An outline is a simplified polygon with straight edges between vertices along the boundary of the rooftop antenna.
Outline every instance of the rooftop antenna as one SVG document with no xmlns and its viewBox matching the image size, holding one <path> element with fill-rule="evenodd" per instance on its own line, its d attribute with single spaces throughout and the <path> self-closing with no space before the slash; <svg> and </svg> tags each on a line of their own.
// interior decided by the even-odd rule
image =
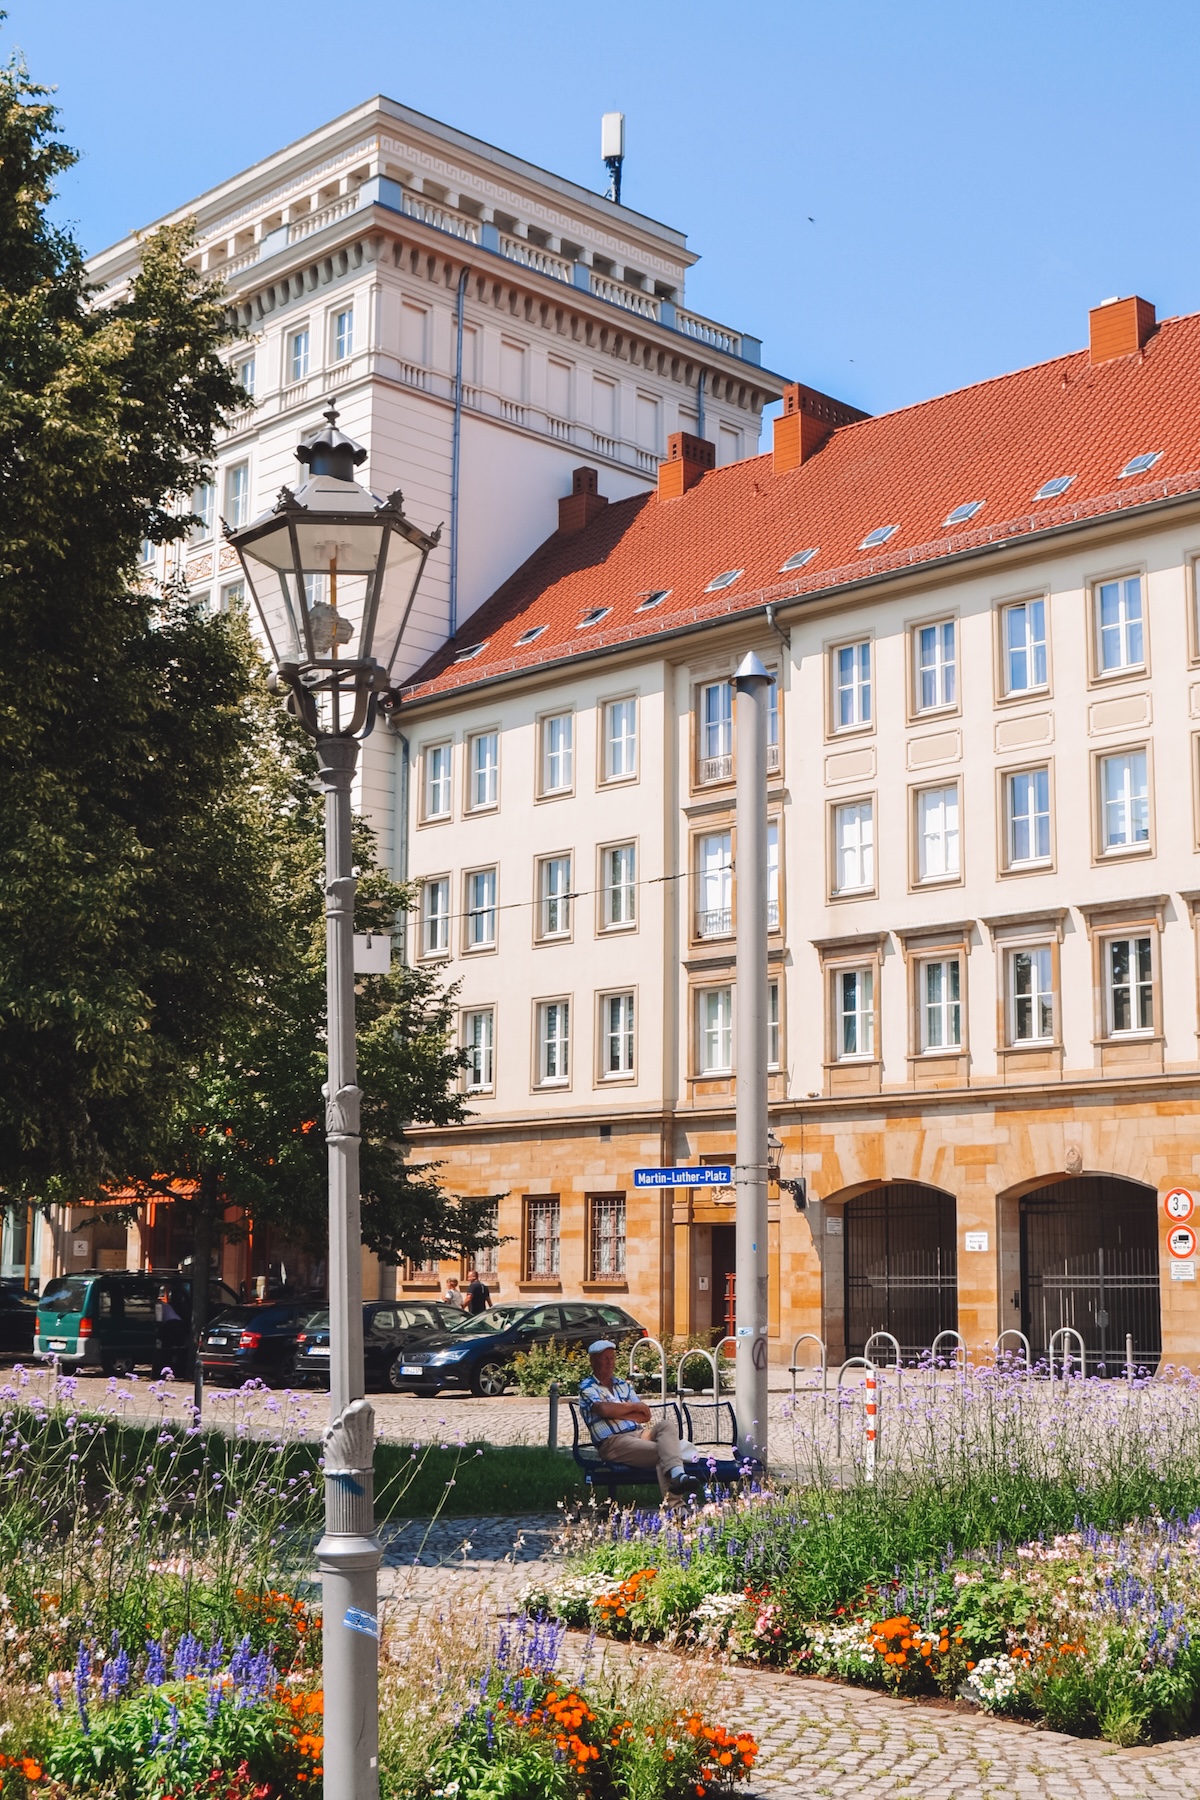
<svg viewBox="0 0 1200 1800">
<path fill-rule="evenodd" d="M 601 144 L 602 158 L 609 172 L 610 184 L 606 197 L 615 204 L 620 204 L 622 169 L 625 152 L 625 115 L 620 112 L 607 112 L 602 117 Z"/>
</svg>

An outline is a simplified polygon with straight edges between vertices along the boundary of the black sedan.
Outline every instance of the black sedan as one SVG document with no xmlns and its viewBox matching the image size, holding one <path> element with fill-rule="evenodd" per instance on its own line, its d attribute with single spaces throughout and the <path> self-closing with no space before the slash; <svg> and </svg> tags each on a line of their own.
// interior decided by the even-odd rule
<svg viewBox="0 0 1200 1800">
<path fill-rule="evenodd" d="M 367 1387 L 388 1385 L 407 1347 L 424 1341 L 433 1333 L 444 1333 L 462 1321 L 462 1309 L 439 1302 L 364 1302 L 363 1313 L 365 1375 Z M 328 1386 L 330 1355 L 330 1317 L 327 1309 L 312 1315 L 297 1338 L 295 1377 L 298 1383 Z"/>
<path fill-rule="evenodd" d="M 24 1290 L 17 1285 L 0 1285 L 0 1353 L 11 1354 L 21 1357 L 32 1357 L 37 1323 L 37 1296 Z"/>
<path fill-rule="evenodd" d="M 404 1350 L 391 1383 L 399 1391 L 433 1394 L 444 1388 L 468 1388 L 476 1395 L 499 1396 L 508 1384 L 508 1367 L 514 1355 L 554 1341 L 566 1348 L 580 1348 L 599 1338 L 620 1340 L 645 1336 L 645 1329 L 619 1307 L 607 1304 L 557 1303 L 544 1305 L 499 1304 L 478 1315 L 466 1317 L 448 1332 L 423 1338 L 417 1346 Z"/>
<path fill-rule="evenodd" d="M 228 1307 L 211 1321 L 200 1339 L 199 1356 L 205 1380 L 214 1382 L 231 1381 L 238 1384 L 255 1377 L 271 1385 L 286 1384 L 292 1377 L 298 1335 L 314 1312 L 312 1302 L 270 1302 L 263 1304 Z"/>
</svg>

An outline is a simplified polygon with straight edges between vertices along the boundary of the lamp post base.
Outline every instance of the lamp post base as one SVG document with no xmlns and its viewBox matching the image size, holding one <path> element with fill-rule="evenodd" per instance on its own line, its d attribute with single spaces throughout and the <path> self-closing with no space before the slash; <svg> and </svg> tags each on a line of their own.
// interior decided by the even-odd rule
<svg viewBox="0 0 1200 1800">
<path fill-rule="evenodd" d="M 325 1433 L 326 1528 L 316 1550 L 323 1591 L 323 1670 L 326 1729 L 323 1755 L 324 1791 L 333 1800 L 377 1800 L 379 1789 L 378 1758 L 378 1571 L 383 1557 L 373 1522 L 373 1484 L 374 1412 L 368 1400 L 353 1400 Z"/>
</svg>

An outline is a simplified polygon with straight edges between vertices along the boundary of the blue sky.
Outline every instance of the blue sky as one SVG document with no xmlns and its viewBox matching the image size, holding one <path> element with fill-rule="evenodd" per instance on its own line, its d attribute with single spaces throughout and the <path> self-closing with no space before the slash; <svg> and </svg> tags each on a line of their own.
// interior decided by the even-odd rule
<svg viewBox="0 0 1200 1800">
<path fill-rule="evenodd" d="M 1088 307 L 1114 293 L 1142 292 L 1164 315 L 1200 309 L 1196 74 L 1200 11 L 1186 0 L 1136 8 L 1126 0 L 740 0 L 608 0 L 568 8 L 559 0 L 456 0 L 453 5 L 356 6 L 311 0 L 10 0 L 0 42 L 23 50 L 35 78 L 57 86 L 64 133 L 83 159 L 63 185 L 59 212 L 89 249 L 99 248 L 379 90 L 589 186 L 602 187 L 598 117 L 609 108 L 627 113 L 626 202 L 683 229 L 702 259 L 688 282 L 689 305 L 764 338 L 764 361 L 875 413 L 1083 345 Z"/>
</svg>

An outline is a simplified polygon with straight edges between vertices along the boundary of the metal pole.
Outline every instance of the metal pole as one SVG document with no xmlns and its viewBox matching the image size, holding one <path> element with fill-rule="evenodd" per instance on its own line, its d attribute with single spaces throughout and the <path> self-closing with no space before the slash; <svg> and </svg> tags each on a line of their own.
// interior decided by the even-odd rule
<svg viewBox="0 0 1200 1800">
<path fill-rule="evenodd" d="M 319 773 L 325 790 L 328 1086 L 326 1092 L 329 1184 L 330 1425 L 324 1437 L 326 1520 L 317 1555 L 323 1585 L 324 1791 L 337 1800 L 378 1800 L 378 1573 L 382 1552 L 375 1534 L 373 1507 L 374 1413 L 364 1394 L 360 1196 L 359 1189 L 360 1093 L 356 1083 L 353 916 L 356 883 L 352 874 L 351 785 L 359 748 L 353 738 L 318 738 Z"/>
<path fill-rule="evenodd" d="M 556 1451 L 558 1447 L 558 1426 L 560 1389 L 557 1381 L 551 1381 L 549 1388 L 549 1409 L 547 1447 L 552 1451 Z"/>
<path fill-rule="evenodd" d="M 734 676 L 737 696 L 736 856 L 737 888 L 736 972 L 736 1331 L 735 1406 L 739 1452 L 766 1461 L 768 1429 L 768 1261 L 767 1176 L 768 1152 L 767 1067 L 768 1055 L 767 876 L 767 781 L 766 760 L 770 677 L 757 655 L 746 655 Z"/>
</svg>

